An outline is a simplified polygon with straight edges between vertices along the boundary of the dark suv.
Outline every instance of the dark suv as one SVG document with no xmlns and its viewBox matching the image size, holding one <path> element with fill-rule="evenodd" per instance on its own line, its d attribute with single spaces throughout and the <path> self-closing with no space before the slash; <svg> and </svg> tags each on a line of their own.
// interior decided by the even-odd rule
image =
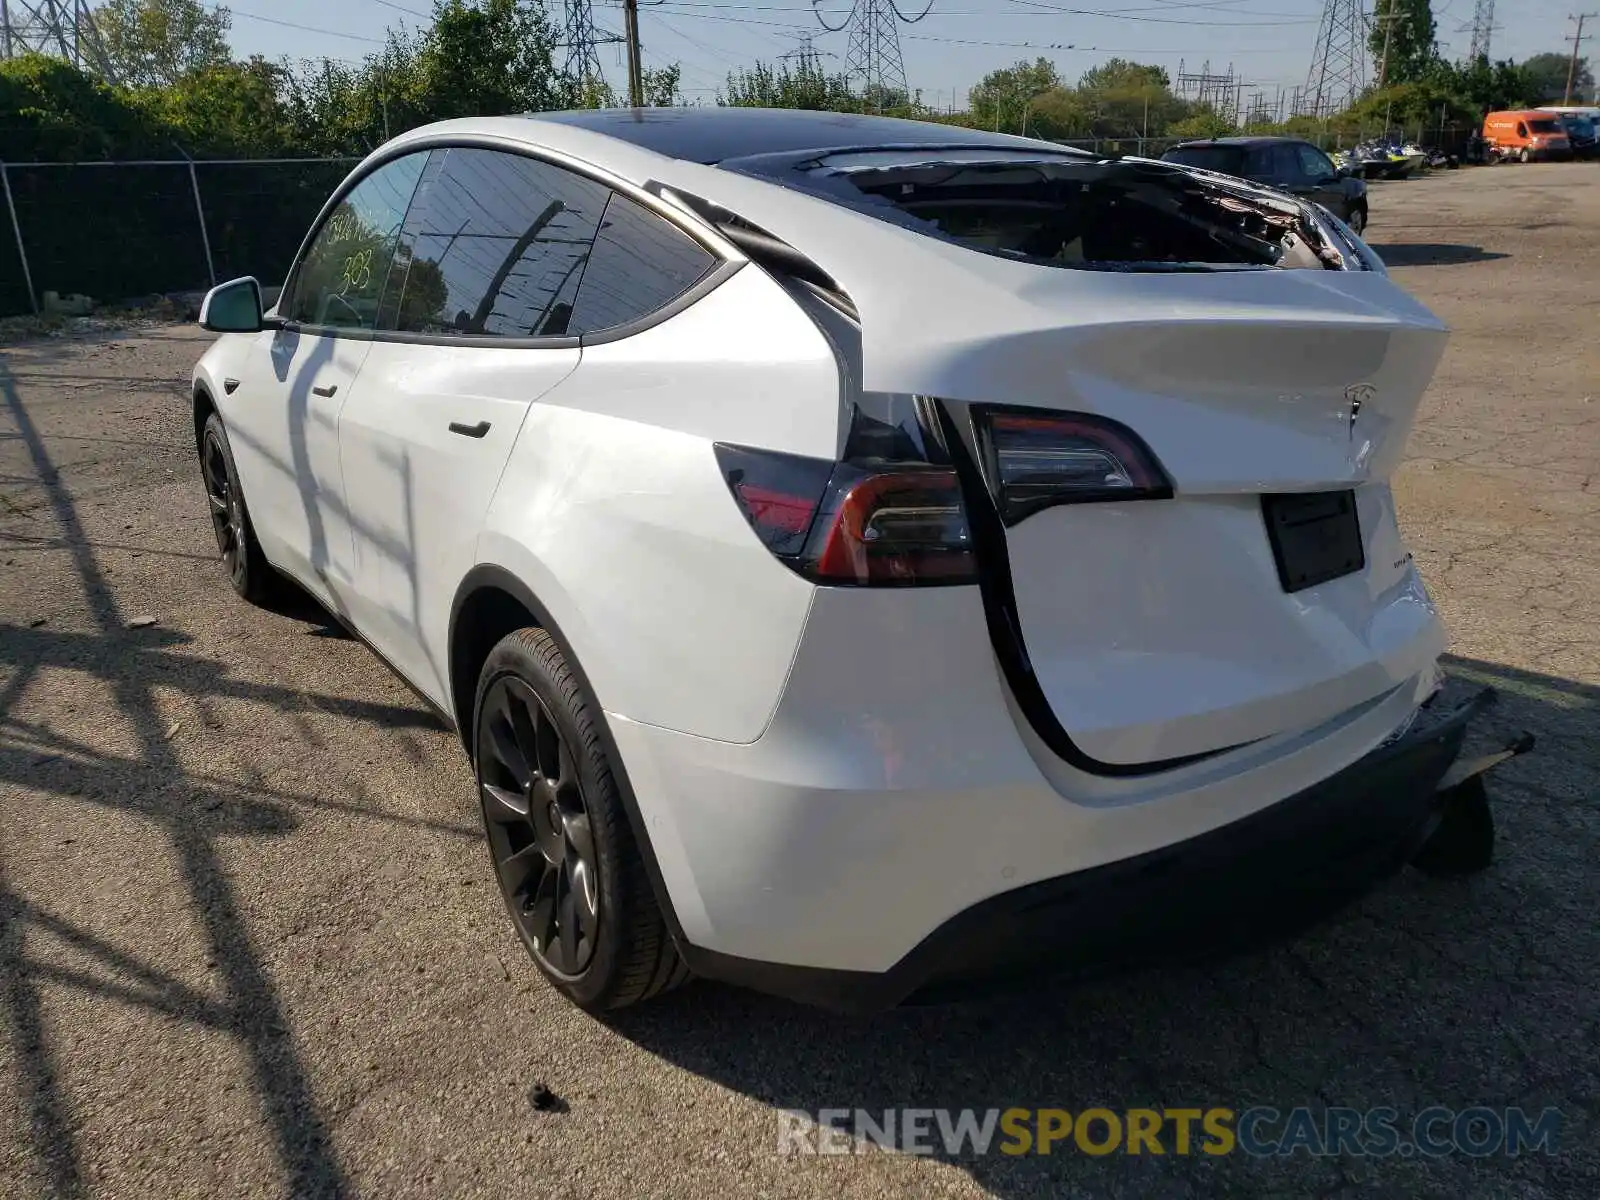
<svg viewBox="0 0 1600 1200">
<path fill-rule="evenodd" d="M 1321 203 L 1358 233 L 1364 232 L 1368 221 L 1368 202 L 1365 182 L 1340 172 L 1326 154 L 1308 142 L 1292 138 L 1272 137 L 1236 137 L 1184 142 L 1163 155 L 1163 160 L 1248 179 Z"/>
</svg>

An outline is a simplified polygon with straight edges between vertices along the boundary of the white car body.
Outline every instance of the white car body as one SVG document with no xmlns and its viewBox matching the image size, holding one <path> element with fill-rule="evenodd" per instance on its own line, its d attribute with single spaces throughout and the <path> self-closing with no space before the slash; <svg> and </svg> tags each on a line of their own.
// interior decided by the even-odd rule
<svg viewBox="0 0 1600 1200">
<path fill-rule="evenodd" d="M 220 337 L 195 371 L 196 396 L 222 413 L 262 552 L 348 622 L 430 702 L 463 726 L 472 721 L 473 623 L 489 619 L 480 589 L 512 596 L 555 634 L 601 711 L 679 948 L 697 970 L 826 1001 L 850 991 L 889 1003 L 930 982 L 917 948 L 1005 895 L 1188 844 L 1355 769 L 1410 721 L 1435 688 L 1443 628 L 1397 528 L 1389 482 L 1447 337 L 1441 322 L 1394 284 L 1369 250 L 1324 213 L 1300 215 L 1309 269 L 1079 271 L 975 251 L 761 176 L 662 150 L 699 120 L 711 138 L 753 139 L 797 115 L 649 112 L 451 121 L 397 137 L 351 175 L 430 147 L 471 146 L 539 158 L 599 181 L 685 231 L 719 261 L 688 295 L 621 334 L 498 346 L 489 339 L 336 334 L 293 324 Z M 863 393 L 937 397 L 954 429 L 979 405 L 1109 417 L 1137 433 L 1171 481 L 1167 497 L 1047 506 L 1003 530 L 1010 599 L 985 586 L 824 587 L 773 556 L 733 497 L 717 444 L 836 462 L 845 453 L 855 404 Z M 1364 566 L 1316 585 L 1286 592 L 1263 518 L 1262 495 L 1348 491 L 1355 498 Z M 734 212 L 820 267 L 855 308 L 831 306 L 757 261 L 708 212 Z M 876 119 L 800 113 L 846 148 L 937 141 Z M 1058 146 L 943 129 L 958 148 L 930 155 L 1065 154 Z M 1294 210 L 1291 201 L 1231 180 L 1235 202 Z M 1026 649 L 1009 659 L 993 624 L 1008 611 Z"/>
</svg>

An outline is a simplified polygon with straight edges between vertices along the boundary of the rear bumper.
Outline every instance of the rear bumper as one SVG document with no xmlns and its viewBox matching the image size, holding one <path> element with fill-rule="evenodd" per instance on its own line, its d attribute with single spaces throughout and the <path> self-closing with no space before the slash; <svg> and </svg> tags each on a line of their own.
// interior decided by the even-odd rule
<svg viewBox="0 0 1600 1200">
<path fill-rule="evenodd" d="M 981 901 L 948 919 L 886 972 L 832 970 L 758 961 L 685 946 L 690 968 L 704 976 L 844 1012 L 873 1012 L 909 1003 L 948 999 L 1042 973 L 1097 974 L 1120 968 L 1212 956 L 1281 936 L 1327 916 L 1402 867 L 1435 827 L 1440 807 L 1436 786 L 1458 754 L 1477 703 L 1471 702 L 1445 715 L 1425 710 L 1408 733 L 1317 784 L 1241 819 L 1148 853 L 1010 890 Z"/>
</svg>

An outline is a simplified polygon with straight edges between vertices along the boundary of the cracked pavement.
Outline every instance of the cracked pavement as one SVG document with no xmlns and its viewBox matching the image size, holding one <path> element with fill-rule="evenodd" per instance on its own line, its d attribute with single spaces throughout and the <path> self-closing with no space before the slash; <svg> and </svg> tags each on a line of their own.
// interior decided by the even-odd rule
<svg viewBox="0 0 1600 1200">
<path fill-rule="evenodd" d="M 1403 529 L 1453 633 L 1452 670 L 1502 690 L 1483 740 L 1534 731 L 1540 746 L 1493 776 L 1501 838 L 1495 867 L 1481 878 L 1444 884 L 1408 873 L 1300 940 L 1218 965 L 1159 971 L 1008 999 L 849 1021 L 724 988 L 698 984 L 606 1024 L 577 1013 L 540 984 L 502 913 L 478 834 L 470 776 L 458 744 L 371 655 L 309 607 L 267 613 L 238 603 L 217 567 L 188 426 L 186 377 L 206 338 L 190 325 L 0 346 L 0 1195 L 1056 1196 L 1595 1196 L 1600 1190 L 1594 1122 L 1600 1021 L 1596 796 L 1600 779 L 1600 547 L 1600 167 L 1577 165 L 1476 169 L 1374 188 L 1371 237 L 1401 280 L 1455 329 L 1396 483 Z M 1295 1106 L 1560 1108 L 1560 1153 L 1487 1158 L 1007 1157 L 778 1157 L 774 1108 Z M 539 1081 L 567 1110 L 535 1111 L 527 1098 Z"/>
</svg>

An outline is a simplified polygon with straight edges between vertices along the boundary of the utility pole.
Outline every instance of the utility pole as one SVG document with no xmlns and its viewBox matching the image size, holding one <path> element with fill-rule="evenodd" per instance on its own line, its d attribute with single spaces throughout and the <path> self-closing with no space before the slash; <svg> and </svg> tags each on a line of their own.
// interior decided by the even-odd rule
<svg viewBox="0 0 1600 1200">
<path fill-rule="evenodd" d="M 638 21 L 638 0 L 625 0 L 625 33 L 628 57 L 628 78 L 630 105 L 636 109 L 644 106 Z"/>
<path fill-rule="evenodd" d="M 1385 27 L 1385 34 L 1379 68 L 1378 90 L 1382 91 L 1386 85 L 1387 71 L 1389 64 L 1393 30 L 1397 15 L 1394 11 L 1394 0 L 1390 0 L 1387 14 L 1377 19 L 1383 22 Z"/>
<path fill-rule="evenodd" d="M 1576 31 L 1571 40 L 1573 44 L 1563 101 L 1563 105 L 1570 105 L 1571 95 L 1579 54 L 1580 46 L 1585 37 L 1583 30 L 1586 20 L 1600 15 L 1596 13 L 1587 13 L 1568 18 L 1577 22 Z"/>
</svg>

